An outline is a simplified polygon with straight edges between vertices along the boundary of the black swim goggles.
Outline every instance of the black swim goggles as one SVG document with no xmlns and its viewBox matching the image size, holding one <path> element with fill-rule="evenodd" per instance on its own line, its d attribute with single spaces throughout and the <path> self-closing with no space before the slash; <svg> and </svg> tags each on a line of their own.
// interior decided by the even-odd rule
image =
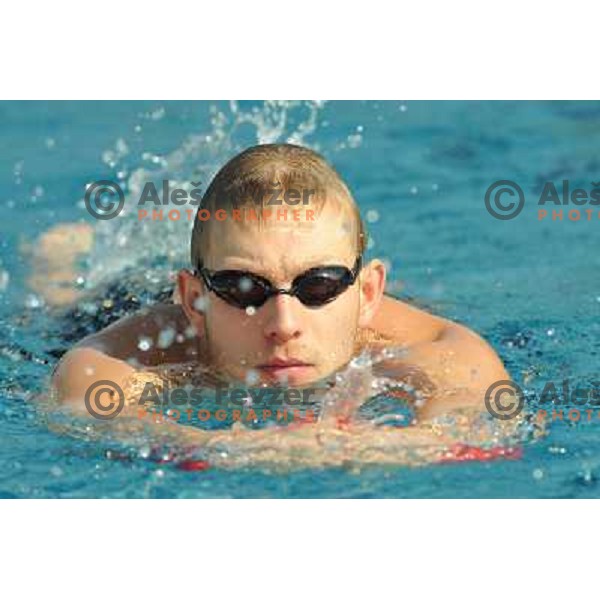
<svg viewBox="0 0 600 600">
<path fill-rule="evenodd" d="M 362 256 L 358 256 L 352 269 L 339 265 L 312 267 L 294 279 L 290 289 L 276 288 L 270 281 L 263 277 L 246 271 L 232 270 L 210 271 L 200 264 L 194 272 L 195 276 L 200 276 L 208 289 L 230 305 L 243 309 L 250 307 L 260 308 L 269 298 L 281 294 L 285 294 L 298 298 L 306 307 L 320 307 L 334 300 L 354 283 L 362 267 Z"/>
</svg>

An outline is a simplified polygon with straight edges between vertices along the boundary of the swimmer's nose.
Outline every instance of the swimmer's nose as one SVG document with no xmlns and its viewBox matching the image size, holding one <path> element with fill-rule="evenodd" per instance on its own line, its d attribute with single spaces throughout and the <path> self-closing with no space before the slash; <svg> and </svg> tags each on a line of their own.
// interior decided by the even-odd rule
<svg viewBox="0 0 600 600">
<path fill-rule="evenodd" d="M 265 325 L 265 335 L 269 340 L 279 342 L 286 342 L 291 339 L 299 337 L 301 334 L 300 312 L 297 305 L 300 302 L 295 298 L 285 295 L 279 295 L 270 299 L 263 308 L 267 314 L 267 319 Z"/>
</svg>

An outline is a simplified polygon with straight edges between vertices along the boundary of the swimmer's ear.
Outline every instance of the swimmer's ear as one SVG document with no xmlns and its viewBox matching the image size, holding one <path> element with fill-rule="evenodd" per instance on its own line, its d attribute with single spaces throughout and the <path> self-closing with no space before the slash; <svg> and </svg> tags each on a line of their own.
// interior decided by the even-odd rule
<svg viewBox="0 0 600 600">
<path fill-rule="evenodd" d="M 374 259 L 364 266 L 360 274 L 358 281 L 360 288 L 360 304 L 359 327 L 367 327 L 371 322 L 378 310 L 384 293 L 386 280 L 386 269 L 384 264 L 381 260 Z"/>
<path fill-rule="evenodd" d="M 177 279 L 178 292 L 181 306 L 188 318 L 191 324 L 195 326 L 200 332 L 200 326 L 203 320 L 203 315 L 202 310 L 204 301 L 207 297 L 206 291 L 203 282 L 190 269 L 181 269 L 178 274 Z"/>
</svg>

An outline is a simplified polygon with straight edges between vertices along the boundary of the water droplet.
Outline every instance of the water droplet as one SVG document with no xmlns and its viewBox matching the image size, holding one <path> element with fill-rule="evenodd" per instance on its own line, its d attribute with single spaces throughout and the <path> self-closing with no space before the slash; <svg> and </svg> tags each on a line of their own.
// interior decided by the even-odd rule
<svg viewBox="0 0 600 600">
<path fill-rule="evenodd" d="M 139 349 L 143 351 L 147 351 L 152 347 L 153 343 L 152 339 L 148 337 L 144 336 L 139 338 L 138 347 Z"/>
<path fill-rule="evenodd" d="M 256 312 L 256 308 L 252 306 L 250 306 L 246 308 L 245 311 L 248 316 L 253 316 Z"/>
<path fill-rule="evenodd" d="M 121 156 L 126 156 L 129 152 L 129 148 L 126 142 L 122 138 L 118 138 L 115 144 L 115 146 L 116 152 Z"/>
<path fill-rule="evenodd" d="M 149 118 L 154 121 L 157 121 L 161 119 L 165 116 L 165 111 L 164 107 L 159 107 L 159 108 L 149 113 Z"/>
<path fill-rule="evenodd" d="M 111 150 L 107 150 L 102 153 L 101 159 L 105 164 L 111 168 L 115 167 L 117 163 L 117 157 L 115 153 Z"/>
<path fill-rule="evenodd" d="M 399 106 L 399 110 L 402 112 L 406 112 L 408 109 L 408 107 L 406 105 L 402 104 Z"/>
<path fill-rule="evenodd" d="M 27 294 L 25 301 L 25 306 L 30 309 L 37 309 L 43 306 L 43 300 L 39 297 L 33 294 Z"/>
<path fill-rule="evenodd" d="M 168 327 L 161 330 L 158 337 L 157 344 L 157 348 L 164 349 L 170 347 L 174 341 L 176 332 L 172 327 Z"/>
<path fill-rule="evenodd" d="M 53 476 L 58 477 L 62 476 L 64 473 L 62 469 L 58 466 L 54 465 L 56 466 L 51 467 L 50 472 Z"/>
<path fill-rule="evenodd" d="M 437 183 L 433 183 L 431 187 L 432 191 L 436 192 L 437 191 L 439 190 L 439 185 Z"/>
<path fill-rule="evenodd" d="M 413 196 L 414 195 L 418 194 L 418 187 L 413 185 L 412 187 L 411 185 L 410 192 Z"/>
<path fill-rule="evenodd" d="M 0 270 L 0 292 L 4 292 L 7 288 L 9 283 L 9 273 L 3 270 Z"/>
<path fill-rule="evenodd" d="M 245 379 L 247 385 L 251 386 L 257 384 L 260 380 L 260 375 L 257 370 L 253 369 L 249 369 L 246 374 Z"/>
<path fill-rule="evenodd" d="M 352 134 L 347 137 L 347 143 L 348 147 L 353 148 L 357 148 L 361 145 L 362 141 L 362 135 L 358 133 L 354 134 Z"/>
<path fill-rule="evenodd" d="M 555 334 L 555 329 L 553 328 L 551 328 L 546 331 L 547 335 L 551 337 L 552 336 Z"/>
<path fill-rule="evenodd" d="M 371 209 L 372 210 L 368 210 L 366 214 L 366 218 L 369 223 L 374 223 L 378 221 L 379 219 L 379 214 L 377 210 Z"/>
<path fill-rule="evenodd" d="M 239 282 L 238 286 L 241 292 L 247 292 L 251 290 L 253 286 L 253 284 L 252 280 L 248 277 L 242 277 Z"/>
<path fill-rule="evenodd" d="M 349 364 L 349 369 L 363 369 L 372 365 L 372 360 L 369 352 L 366 350 L 360 354 L 352 359 Z M 336 378 L 338 375 L 342 374 L 336 374 Z"/>
<path fill-rule="evenodd" d="M 399 358 L 405 358 L 408 352 L 406 348 L 402 346 L 391 346 L 384 348 L 381 352 L 380 356 L 381 360 L 387 360 Z"/>
<path fill-rule="evenodd" d="M 538 468 L 533 471 L 533 478 L 537 480 L 541 480 L 544 476 L 544 471 L 541 469 Z"/>
<path fill-rule="evenodd" d="M 205 312 L 208 306 L 209 301 L 207 295 L 203 296 L 198 296 L 194 301 L 193 305 L 195 310 L 199 312 Z"/>
<path fill-rule="evenodd" d="M 24 168 L 24 161 L 19 161 L 14 165 L 13 172 L 15 178 L 15 182 L 16 184 L 20 184 L 22 183 L 22 179 Z"/>
</svg>

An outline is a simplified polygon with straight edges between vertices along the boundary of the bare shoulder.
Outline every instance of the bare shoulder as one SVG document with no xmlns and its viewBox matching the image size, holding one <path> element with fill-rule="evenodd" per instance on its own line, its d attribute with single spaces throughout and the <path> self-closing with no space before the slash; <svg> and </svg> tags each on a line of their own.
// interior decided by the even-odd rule
<svg viewBox="0 0 600 600">
<path fill-rule="evenodd" d="M 108 380 L 122 387 L 126 381 L 136 370 L 127 363 L 109 356 L 93 348 L 83 346 L 72 349 L 64 355 L 54 372 L 52 379 L 52 387 L 59 402 L 69 404 L 84 409 L 83 400 L 88 389 L 95 383 Z"/>
<path fill-rule="evenodd" d="M 154 366 L 166 363 L 180 363 L 195 359 L 197 353 L 196 342 L 199 332 L 192 328 L 180 305 L 168 304 L 160 304 L 140 310 L 134 314 L 123 318 L 101 331 L 85 338 L 77 344 L 76 348 L 93 348 L 111 357 L 143 366 Z"/>
<path fill-rule="evenodd" d="M 137 371 L 168 363 L 185 363 L 194 360 L 197 356 L 197 332 L 189 330 L 189 322 L 180 306 L 160 304 L 121 319 L 103 330 L 85 338 L 63 356 L 55 370 L 52 379 L 52 385 L 60 402 L 80 403 L 90 385 L 98 380 L 110 380 L 122 386 L 129 377 Z"/>
<path fill-rule="evenodd" d="M 444 329 L 453 322 L 438 316 L 434 315 L 388 295 L 384 295 L 381 304 L 370 325 L 371 329 L 383 335 L 394 343 L 412 345 L 437 339 Z"/>
</svg>

